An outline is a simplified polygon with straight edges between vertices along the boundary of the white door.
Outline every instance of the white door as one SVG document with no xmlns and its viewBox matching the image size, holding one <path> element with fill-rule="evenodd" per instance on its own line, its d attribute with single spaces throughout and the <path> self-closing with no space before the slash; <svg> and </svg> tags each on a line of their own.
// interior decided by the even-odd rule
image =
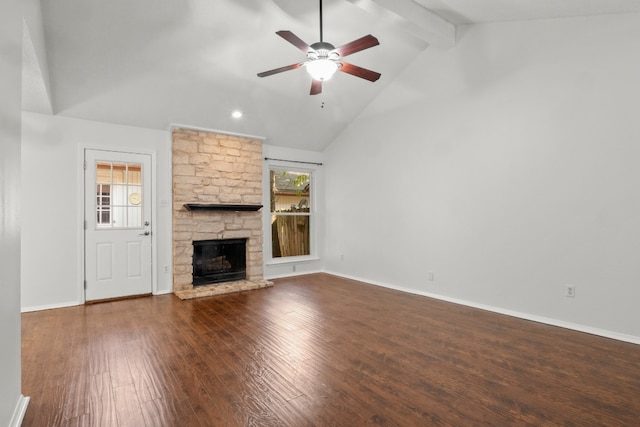
<svg viewBox="0 0 640 427">
<path fill-rule="evenodd" d="M 85 300 L 89 301 L 152 293 L 151 241 L 152 237 L 151 208 L 151 155 L 86 149 L 85 154 Z"/>
</svg>

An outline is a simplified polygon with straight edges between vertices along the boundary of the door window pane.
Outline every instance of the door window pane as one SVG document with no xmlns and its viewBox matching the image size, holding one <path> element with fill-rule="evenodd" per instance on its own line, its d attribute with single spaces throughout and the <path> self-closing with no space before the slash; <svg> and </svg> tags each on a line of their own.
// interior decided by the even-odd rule
<svg viewBox="0 0 640 427">
<path fill-rule="evenodd" d="M 138 163 L 128 163 L 96 162 L 96 222 L 97 228 L 142 228 L 143 209 L 142 200 L 142 165 Z"/>
<path fill-rule="evenodd" d="M 110 225 L 111 211 L 111 201 L 110 190 L 111 186 L 107 184 L 97 184 L 97 198 L 96 211 L 97 217 L 96 222 L 98 226 Z"/>
</svg>

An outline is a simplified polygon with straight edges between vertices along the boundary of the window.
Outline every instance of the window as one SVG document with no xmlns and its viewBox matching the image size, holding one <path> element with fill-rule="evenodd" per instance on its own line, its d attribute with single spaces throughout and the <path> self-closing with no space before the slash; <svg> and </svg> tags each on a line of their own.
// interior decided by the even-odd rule
<svg viewBox="0 0 640 427">
<path fill-rule="evenodd" d="M 137 228 L 142 226 L 142 165 L 137 163 L 125 163 L 97 162 L 96 167 L 96 223 L 98 228 Z"/>
<path fill-rule="evenodd" d="M 271 223 L 272 259 L 311 255 L 311 233 L 312 211 L 311 201 L 312 171 L 296 171 L 281 169 L 270 169 L 270 201 Z"/>
</svg>

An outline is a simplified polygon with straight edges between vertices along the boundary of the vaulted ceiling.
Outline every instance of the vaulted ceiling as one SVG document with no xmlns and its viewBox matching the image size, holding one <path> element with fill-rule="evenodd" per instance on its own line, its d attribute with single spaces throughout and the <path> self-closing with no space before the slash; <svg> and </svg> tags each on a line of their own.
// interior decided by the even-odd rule
<svg viewBox="0 0 640 427">
<path fill-rule="evenodd" d="M 323 94 L 309 96 L 310 76 L 301 68 L 265 78 L 255 76 L 259 72 L 303 61 L 304 54 L 274 33 L 279 30 L 290 30 L 309 44 L 319 41 L 318 0 L 42 0 L 27 12 L 23 64 L 23 109 L 28 111 L 157 129 L 168 129 L 172 123 L 265 137 L 270 144 L 321 151 L 415 58 L 426 50 L 455 48 L 456 30 L 460 25 L 504 21 L 560 18 L 598 14 L 640 13 L 640 0 L 324 0 L 324 39 L 337 47 L 367 34 L 376 35 L 381 45 L 351 55 L 348 62 L 382 73 L 381 79 L 373 83 L 342 73 L 325 83 Z M 241 109 L 245 115 L 239 119 L 231 118 L 231 111 Z"/>
</svg>

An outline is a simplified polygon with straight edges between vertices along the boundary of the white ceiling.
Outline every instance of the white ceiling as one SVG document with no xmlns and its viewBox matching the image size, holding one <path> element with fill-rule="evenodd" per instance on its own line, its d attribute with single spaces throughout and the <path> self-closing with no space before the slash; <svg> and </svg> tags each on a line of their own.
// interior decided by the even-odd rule
<svg viewBox="0 0 640 427">
<path fill-rule="evenodd" d="M 265 78 L 258 78 L 255 73 L 303 61 L 304 54 L 274 33 L 279 30 L 290 30 L 309 44 L 319 40 L 318 0 L 41 0 L 42 26 L 44 30 L 43 47 L 25 33 L 23 104 L 26 111 L 46 112 L 52 107 L 54 114 L 98 121 L 167 130 L 172 123 L 266 137 L 269 144 L 321 151 L 418 55 L 430 46 L 449 48 L 455 44 L 455 26 L 460 24 L 567 17 L 600 14 L 640 12 L 640 0 L 324 0 L 324 40 L 338 46 L 370 33 L 380 39 L 380 45 L 348 57 L 346 61 L 383 73 L 375 84 L 340 72 L 325 85 L 322 95 L 309 96 L 310 78 L 302 68 Z M 230 117 L 233 109 L 241 109 L 245 115 L 239 120 Z"/>
<path fill-rule="evenodd" d="M 520 21 L 608 14 L 633 13 L 640 12 L 640 1 L 636 0 L 413 0 L 419 4 L 433 11 L 454 24 L 466 24 L 511 21 Z"/>
</svg>

